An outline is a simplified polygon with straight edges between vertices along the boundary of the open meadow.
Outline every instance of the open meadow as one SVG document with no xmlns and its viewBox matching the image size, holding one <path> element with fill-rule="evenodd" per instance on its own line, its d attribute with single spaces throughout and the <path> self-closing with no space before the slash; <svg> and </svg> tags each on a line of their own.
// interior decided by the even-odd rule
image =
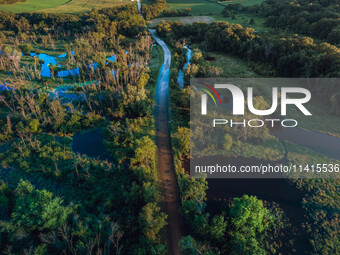
<svg viewBox="0 0 340 255">
<path fill-rule="evenodd" d="M 87 12 L 94 8 L 99 9 L 112 7 L 124 4 L 132 1 L 128 0 L 51 0 L 47 1 L 41 0 L 27 0 L 26 2 L 13 4 L 9 5 L 0 5 L 0 10 L 5 11 L 9 11 L 17 13 L 24 12 L 34 12 L 36 11 L 50 13 L 67 13 L 71 14 L 78 13 Z"/>
<path fill-rule="evenodd" d="M 230 4 L 242 4 L 244 6 L 249 6 L 257 4 L 260 4 L 264 1 L 262 0 L 232 0 L 228 1 L 218 1 L 219 4 L 227 5 Z"/>
<path fill-rule="evenodd" d="M 0 10 L 3 11 L 9 11 L 17 13 L 24 12 L 32 12 L 42 10 L 40 9 L 52 8 L 63 5 L 71 1 L 67 0 L 51 0 L 47 1 L 41 0 L 27 0 L 26 2 L 18 3 L 7 5 L 0 5 Z"/>
<path fill-rule="evenodd" d="M 156 27 L 158 24 L 162 23 L 162 21 L 168 22 L 171 21 L 179 21 L 183 23 L 184 24 L 191 24 L 195 22 L 203 22 L 210 23 L 215 21 L 215 19 L 213 17 L 209 16 L 187 16 L 183 17 L 162 17 L 153 19 L 149 21 L 148 22 L 148 26 L 152 28 Z"/>
<path fill-rule="evenodd" d="M 187 0 L 182 1 L 180 0 L 169 0 L 167 2 L 170 10 L 182 10 L 186 8 L 191 8 L 191 13 L 192 17 L 185 17 L 157 18 L 149 22 L 152 27 L 158 25 L 162 20 L 169 21 L 180 21 L 185 24 L 190 24 L 194 22 L 204 22 L 223 21 L 227 21 L 233 24 L 240 24 L 244 27 L 253 27 L 257 31 L 261 32 L 270 30 L 269 28 L 264 26 L 264 18 L 258 16 L 254 14 L 236 13 L 232 16 L 226 17 L 221 14 L 224 8 L 229 4 L 234 4 L 238 3 L 247 6 L 258 4 L 261 4 L 263 0 L 247 0 L 225 1 L 215 1 L 197 0 L 199 1 Z M 201 16 L 203 17 L 197 17 L 197 15 Z"/>
<path fill-rule="evenodd" d="M 273 29 L 264 25 L 265 19 L 254 14 L 238 13 L 237 13 L 231 17 L 224 17 L 224 16 L 220 14 L 212 15 L 211 17 L 215 19 L 217 21 L 226 21 L 232 24 L 240 24 L 244 27 L 250 27 L 255 29 L 255 31 L 262 32 L 267 32 Z"/>
<path fill-rule="evenodd" d="M 224 8 L 224 6 L 220 4 L 204 0 L 169 0 L 167 1 L 170 10 L 182 10 L 186 8 L 190 8 L 191 10 L 191 14 L 194 15 L 199 15 L 214 14 L 221 13 Z"/>
</svg>

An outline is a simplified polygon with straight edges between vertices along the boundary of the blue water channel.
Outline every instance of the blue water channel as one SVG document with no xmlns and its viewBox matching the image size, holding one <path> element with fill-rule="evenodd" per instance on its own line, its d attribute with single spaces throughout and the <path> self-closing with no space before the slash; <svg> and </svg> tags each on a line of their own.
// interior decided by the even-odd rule
<svg viewBox="0 0 340 255">
<path fill-rule="evenodd" d="M 43 60 L 43 63 L 41 65 L 41 76 L 50 78 L 51 76 L 50 65 L 57 65 L 58 63 L 57 58 L 64 58 L 68 55 L 65 53 L 60 55 L 56 57 L 43 53 L 39 54 L 34 53 L 30 53 L 30 56 L 35 57 L 33 56 L 38 56 L 39 60 Z M 56 77 L 60 78 L 64 78 L 70 76 L 77 76 L 81 73 L 79 68 L 76 68 L 72 69 L 59 71 L 57 72 Z M 88 66 L 88 67 L 93 69 L 94 70 L 98 69 L 99 64 L 97 63 L 93 63 Z M 116 60 L 116 55 L 109 57 L 106 59 L 113 62 L 117 61 Z M 62 67 L 62 65 L 58 65 L 58 67 Z M 73 51 L 72 54 L 76 54 Z"/>
<path fill-rule="evenodd" d="M 190 63 L 192 56 L 192 51 L 189 47 L 185 46 L 186 50 L 187 48 L 186 57 L 186 62 L 183 67 L 183 69 L 179 70 L 177 78 L 177 82 L 181 88 L 184 88 L 184 71 Z"/>
</svg>

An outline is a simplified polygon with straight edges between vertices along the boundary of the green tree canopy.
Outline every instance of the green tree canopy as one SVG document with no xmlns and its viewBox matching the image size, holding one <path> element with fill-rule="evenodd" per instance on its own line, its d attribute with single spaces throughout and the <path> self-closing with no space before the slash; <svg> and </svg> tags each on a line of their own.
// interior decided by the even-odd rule
<svg viewBox="0 0 340 255">
<path fill-rule="evenodd" d="M 11 223 L 18 227 L 23 227 L 29 231 L 40 230 L 53 230 L 65 224 L 68 218 L 74 211 L 74 209 L 68 206 L 62 206 L 63 201 L 58 197 L 53 197 L 52 193 L 45 190 L 36 190 L 33 185 L 27 181 L 20 180 L 15 191 L 15 195 L 16 197 L 14 210 L 11 216 Z"/>
</svg>

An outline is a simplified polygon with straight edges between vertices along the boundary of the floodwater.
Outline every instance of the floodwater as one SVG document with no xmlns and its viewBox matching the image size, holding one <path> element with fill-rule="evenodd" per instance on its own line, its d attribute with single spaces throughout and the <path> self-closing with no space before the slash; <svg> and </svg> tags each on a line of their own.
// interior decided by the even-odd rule
<svg viewBox="0 0 340 255">
<path fill-rule="evenodd" d="M 106 151 L 106 147 L 104 145 L 103 129 L 99 128 L 100 129 L 95 129 L 87 132 L 75 134 L 73 137 L 73 141 L 72 148 L 74 152 L 95 158 L 98 158 L 102 160 L 107 160 L 113 163 L 113 159 L 110 154 Z"/>
<path fill-rule="evenodd" d="M 180 198 L 177 180 L 175 172 L 171 147 L 171 140 L 169 122 L 169 106 L 168 102 L 169 92 L 169 81 L 171 57 L 171 53 L 164 41 L 163 41 L 155 35 L 155 30 L 148 29 L 152 36 L 162 48 L 164 53 L 164 61 L 158 78 L 156 92 L 154 116 L 155 122 L 158 157 L 158 168 L 163 195 L 164 207 L 168 217 L 168 238 L 170 253 L 176 255 L 182 254 L 178 244 L 184 232 L 184 226 L 182 217 L 179 212 L 180 202 Z"/>
<path fill-rule="evenodd" d="M 314 131 L 301 129 L 296 127 L 292 128 L 288 128 L 272 129 L 270 133 L 282 141 L 285 140 L 308 148 L 332 158 L 340 160 L 340 138 L 333 136 Z"/>
<path fill-rule="evenodd" d="M 278 203 L 288 217 L 290 222 L 295 229 L 297 234 L 294 246 L 295 253 L 290 250 L 282 250 L 283 254 L 307 254 L 312 253 L 312 248 L 309 242 L 309 235 L 303 230 L 301 225 L 306 220 L 304 216 L 306 212 L 302 206 L 302 198 L 306 195 L 303 191 L 299 190 L 290 184 L 287 179 L 282 178 L 268 179 L 261 179 L 257 178 L 247 179 L 233 179 L 207 179 L 209 188 L 207 192 L 208 203 L 210 212 L 215 213 L 219 211 L 221 203 L 228 203 L 228 200 L 245 195 L 252 195 L 257 197 L 262 200 Z M 297 127 L 291 128 L 279 127 L 281 128 L 271 128 L 269 132 L 281 141 L 286 141 L 297 144 L 334 159 L 340 160 L 340 138 L 319 132 L 302 129 Z M 234 166 L 247 165 L 259 165 L 265 162 L 257 159 L 237 158 L 229 158 L 227 162 Z M 233 103 L 231 99 L 222 97 L 223 103 L 222 107 L 229 111 L 232 111 Z M 291 237 L 291 233 L 286 233 Z"/>
<path fill-rule="evenodd" d="M 57 62 L 57 58 L 63 58 L 68 57 L 66 53 L 60 55 L 56 57 L 46 54 L 43 53 L 39 54 L 34 53 L 30 53 L 31 57 L 38 56 L 39 60 L 43 60 L 43 62 L 41 65 L 41 76 L 44 77 L 51 77 L 51 73 L 49 65 L 57 65 L 58 61 Z M 77 76 L 81 73 L 79 68 L 73 68 L 73 69 L 58 71 L 56 77 L 61 78 L 67 77 L 70 76 Z M 93 63 L 89 65 L 89 68 L 93 68 L 94 70 L 98 67 L 98 63 Z M 116 55 L 109 57 L 106 59 L 113 62 L 117 61 L 116 60 Z M 72 54 L 76 54 L 73 51 Z"/>
<path fill-rule="evenodd" d="M 177 78 L 177 82 L 181 88 L 184 88 L 184 71 L 190 63 L 192 56 L 192 50 L 187 46 L 184 47 L 187 49 L 186 56 L 186 61 L 188 61 L 184 64 L 183 69 L 179 70 Z"/>
<path fill-rule="evenodd" d="M 300 145 L 310 149 L 334 159 L 340 160 L 340 138 L 319 132 L 308 130 L 303 129 L 296 127 L 281 127 L 279 128 L 270 128 L 270 134 L 275 136 L 281 141 L 286 141 Z M 223 104 L 223 108 L 227 110 L 232 111 L 233 104 L 231 99 L 222 97 Z"/>
<path fill-rule="evenodd" d="M 260 199 L 263 200 L 279 203 L 279 205 L 284 211 L 288 217 L 292 225 L 297 228 L 298 235 L 294 247 L 297 254 L 307 254 L 311 252 L 312 248 L 309 242 L 309 237 L 302 228 L 301 225 L 304 221 L 304 216 L 305 212 L 301 204 L 303 198 L 305 194 L 301 191 L 290 185 L 286 179 L 279 179 L 208 179 L 209 190 L 207 192 L 208 201 L 212 208 L 216 208 L 216 201 L 222 201 L 231 199 L 235 197 L 240 197 L 246 194 L 256 196 Z M 340 160 L 340 138 L 322 133 L 295 127 L 293 128 L 283 128 L 274 128 L 270 129 L 270 133 L 276 137 L 281 141 L 288 141 L 303 146 L 332 158 Z M 245 165 L 251 161 L 253 165 L 264 163 L 262 161 L 254 159 L 238 158 L 231 158 L 227 161 L 232 165 L 238 166 Z M 223 100 L 225 109 L 232 110 L 232 100 Z M 292 251 L 283 251 L 288 254 Z"/>
<path fill-rule="evenodd" d="M 31 53 L 30 54 L 32 57 L 37 56 L 38 56 L 39 60 L 43 60 L 44 61 L 41 65 L 41 76 L 44 77 L 51 77 L 51 72 L 49 66 L 50 64 L 55 65 L 57 65 L 57 62 L 56 57 L 51 56 L 47 54 L 41 53 L 42 54 Z"/>
<path fill-rule="evenodd" d="M 309 242 L 309 237 L 303 230 L 301 225 L 304 221 L 305 210 L 302 208 L 301 203 L 304 195 L 303 192 L 290 185 L 286 179 L 207 179 L 209 188 L 207 194 L 209 208 L 214 211 L 218 206 L 216 201 L 225 201 L 236 197 L 240 197 L 244 195 L 252 195 L 262 200 L 278 203 L 285 213 L 297 234 L 294 246 L 296 253 L 294 254 L 307 254 L 311 252 L 312 248 Z M 292 251 L 287 251 L 281 250 L 285 254 L 292 254 Z M 294 238 L 291 233 L 287 233 L 287 238 Z"/>
<path fill-rule="evenodd" d="M 304 216 L 305 212 L 301 204 L 303 198 L 305 194 L 293 186 L 285 179 L 208 179 L 209 188 L 207 192 L 208 202 L 211 205 L 210 210 L 214 210 L 214 205 L 215 201 L 227 200 L 236 197 L 240 197 L 245 194 L 257 196 L 259 199 L 279 203 L 279 205 L 285 212 L 293 226 L 297 230 L 298 236 L 294 246 L 296 250 L 295 254 L 306 254 L 312 250 L 308 236 L 302 229 L 301 225 L 305 220 Z M 317 132 L 305 130 L 297 128 L 282 128 L 284 129 L 273 130 L 270 132 L 281 140 L 286 140 L 304 146 L 333 158 L 340 159 L 340 138 L 330 136 Z M 73 140 L 73 151 L 92 157 L 98 157 L 102 159 L 111 159 L 106 151 L 103 142 L 103 137 L 101 128 L 84 133 L 74 135 Z M 161 78 L 158 85 L 158 95 L 163 95 L 168 92 L 168 88 Z M 161 72 L 164 77 L 168 77 L 169 73 L 168 65 L 163 65 Z M 243 163 L 245 159 L 230 159 L 232 164 L 235 165 Z M 155 37 L 159 44 L 166 46 L 164 42 Z M 286 254 L 292 253 L 292 251 L 282 251 Z M 228 102 L 228 107 L 232 106 L 231 102 Z"/>
</svg>

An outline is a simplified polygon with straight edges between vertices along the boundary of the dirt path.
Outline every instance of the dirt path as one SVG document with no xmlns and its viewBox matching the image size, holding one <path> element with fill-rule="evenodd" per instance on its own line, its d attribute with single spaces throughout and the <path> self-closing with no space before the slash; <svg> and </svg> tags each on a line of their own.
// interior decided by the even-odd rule
<svg viewBox="0 0 340 255">
<path fill-rule="evenodd" d="M 164 41 L 163 41 L 155 35 L 155 30 L 149 29 L 152 36 L 162 48 L 164 53 L 164 62 L 161 68 L 157 83 L 156 94 L 156 103 L 154 112 L 156 131 L 158 154 L 158 167 L 163 190 L 164 208 L 168 216 L 168 229 L 167 229 L 170 254 L 173 255 L 178 255 L 182 254 L 181 250 L 178 246 L 178 243 L 183 233 L 183 221 L 181 216 L 179 213 L 180 199 L 176 175 L 174 167 L 173 158 L 171 147 L 171 142 L 169 124 L 168 122 L 169 118 L 169 106 L 168 102 L 169 92 L 169 81 L 171 57 L 171 53 Z M 137 0 L 138 8 L 139 12 L 141 6 L 139 0 Z"/>
</svg>

